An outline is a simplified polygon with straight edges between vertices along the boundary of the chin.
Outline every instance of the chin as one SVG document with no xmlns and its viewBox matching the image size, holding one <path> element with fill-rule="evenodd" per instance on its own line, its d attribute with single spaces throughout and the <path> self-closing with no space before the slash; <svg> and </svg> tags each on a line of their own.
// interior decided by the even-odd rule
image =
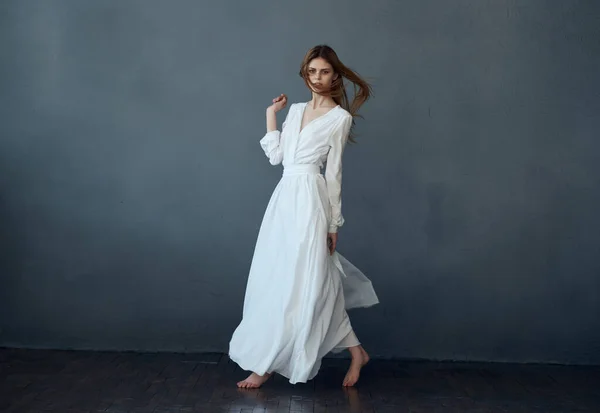
<svg viewBox="0 0 600 413">
<path fill-rule="evenodd" d="M 324 94 L 327 90 L 327 88 L 322 86 L 319 87 L 313 86 L 311 88 L 313 92 L 314 92 L 320 95 Z"/>
</svg>

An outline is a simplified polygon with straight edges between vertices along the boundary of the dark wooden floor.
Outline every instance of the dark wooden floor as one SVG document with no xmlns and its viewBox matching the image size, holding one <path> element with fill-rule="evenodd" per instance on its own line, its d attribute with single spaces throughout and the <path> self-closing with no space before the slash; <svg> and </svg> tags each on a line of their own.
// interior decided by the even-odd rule
<svg viewBox="0 0 600 413">
<path fill-rule="evenodd" d="M 276 376 L 260 390 L 237 390 L 234 382 L 245 377 L 244 373 L 223 354 L 151 354 L 0 349 L 0 412 L 110 412 L 117 413 L 152 412 L 156 413 L 179 412 L 394 412 L 600 412 L 600 367 L 573 367 L 542 365 L 372 361 L 365 369 L 357 389 L 345 390 L 340 385 L 348 363 L 344 359 L 326 359 L 318 377 L 312 382 L 293 386 L 280 376 Z"/>
</svg>

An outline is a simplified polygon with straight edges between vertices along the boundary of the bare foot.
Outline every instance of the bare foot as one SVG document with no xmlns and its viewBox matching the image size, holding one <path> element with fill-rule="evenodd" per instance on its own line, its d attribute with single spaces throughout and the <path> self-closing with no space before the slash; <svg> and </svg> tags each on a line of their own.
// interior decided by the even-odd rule
<svg viewBox="0 0 600 413">
<path fill-rule="evenodd" d="M 354 350 L 355 349 L 351 350 L 352 356 L 352 360 L 348 371 L 345 377 L 343 382 L 343 386 L 354 386 L 358 380 L 360 375 L 361 368 L 368 363 L 370 359 L 369 356 L 362 346 L 358 346 L 358 349 Z"/>
<path fill-rule="evenodd" d="M 260 376 L 254 373 L 252 373 L 249 377 L 244 380 L 237 383 L 238 388 L 244 388 L 248 389 L 259 388 L 270 376 L 270 374 L 268 373 L 262 376 Z"/>
</svg>

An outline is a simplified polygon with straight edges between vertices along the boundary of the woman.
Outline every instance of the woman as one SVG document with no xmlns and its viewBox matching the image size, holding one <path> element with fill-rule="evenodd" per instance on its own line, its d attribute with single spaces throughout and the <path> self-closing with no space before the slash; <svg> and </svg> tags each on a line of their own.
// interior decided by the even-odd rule
<svg viewBox="0 0 600 413">
<path fill-rule="evenodd" d="M 292 384 L 312 379 L 318 372 L 323 356 L 332 351 L 349 350 L 352 358 L 349 370 L 343 382 L 343 386 L 352 386 L 357 382 L 361 369 L 370 359 L 353 332 L 346 310 L 350 308 L 371 306 L 379 302 L 368 278 L 336 252 L 338 228 L 345 223 L 341 211 L 342 154 L 351 132 L 357 110 L 370 96 L 370 86 L 356 74 L 340 62 L 336 54 L 330 47 L 322 45 L 309 50 L 303 61 L 300 73 L 312 93 L 312 101 L 291 105 L 281 131 L 277 130 L 276 114 L 287 105 L 287 97 L 282 94 L 267 108 L 267 133 L 259 142 L 272 165 L 284 164 L 283 176 L 274 191 L 266 210 L 258 236 L 247 284 L 242 320 L 231 338 L 229 356 L 243 369 L 253 373 L 238 384 L 238 388 L 258 388 L 275 372 L 287 377 Z M 354 83 L 356 94 L 350 104 L 345 91 L 344 77 Z M 326 161 L 326 171 L 324 177 L 319 171 Z"/>
</svg>

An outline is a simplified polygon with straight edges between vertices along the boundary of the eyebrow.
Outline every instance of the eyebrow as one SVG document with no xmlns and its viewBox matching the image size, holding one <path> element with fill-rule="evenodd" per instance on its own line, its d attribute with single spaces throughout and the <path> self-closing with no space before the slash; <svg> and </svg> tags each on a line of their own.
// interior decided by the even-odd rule
<svg viewBox="0 0 600 413">
<path fill-rule="evenodd" d="M 309 66 L 309 71 L 310 69 L 317 70 L 331 70 L 331 68 L 327 68 L 319 69 Z"/>
</svg>

